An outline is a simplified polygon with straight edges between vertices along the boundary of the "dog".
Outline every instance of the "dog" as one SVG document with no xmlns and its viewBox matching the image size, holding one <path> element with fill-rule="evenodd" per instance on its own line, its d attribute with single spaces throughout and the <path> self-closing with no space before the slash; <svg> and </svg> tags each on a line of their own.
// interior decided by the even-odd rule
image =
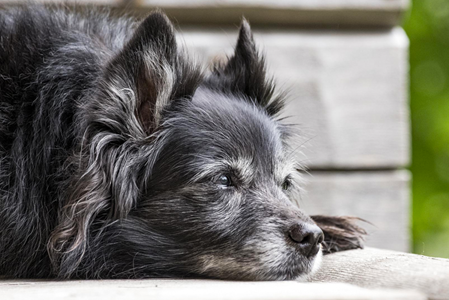
<svg viewBox="0 0 449 300">
<path fill-rule="evenodd" d="M 294 130 L 281 122 L 279 115 L 284 105 L 284 98 L 267 74 L 263 56 L 259 54 L 248 23 L 243 19 L 234 52 L 225 63 L 216 63 L 210 72 L 204 72 L 177 44 L 173 25 L 161 11 L 155 11 L 139 23 L 127 17 L 114 18 L 103 12 L 87 11 L 83 13 L 35 6 L 0 11 L 0 276 L 4 278 L 82 278 L 211 278 L 241 280 L 290 280 L 305 276 L 317 269 L 322 253 L 362 247 L 363 230 L 349 217 L 309 216 L 294 204 L 300 188 L 299 165 L 292 160 L 290 143 Z"/>
</svg>

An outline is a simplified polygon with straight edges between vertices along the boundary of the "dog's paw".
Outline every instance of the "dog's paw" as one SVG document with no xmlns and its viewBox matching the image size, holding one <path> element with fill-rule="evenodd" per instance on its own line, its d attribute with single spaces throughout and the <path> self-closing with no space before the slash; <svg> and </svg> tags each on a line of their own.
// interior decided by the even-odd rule
<svg viewBox="0 0 449 300">
<path fill-rule="evenodd" d="M 324 234 L 324 240 L 322 244 L 322 249 L 324 254 L 353 249 L 364 248 L 364 237 L 367 233 L 365 230 L 357 225 L 357 221 L 366 221 L 360 218 L 348 216 L 339 217 L 331 216 L 316 215 L 311 217 L 322 230 Z"/>
</svg>

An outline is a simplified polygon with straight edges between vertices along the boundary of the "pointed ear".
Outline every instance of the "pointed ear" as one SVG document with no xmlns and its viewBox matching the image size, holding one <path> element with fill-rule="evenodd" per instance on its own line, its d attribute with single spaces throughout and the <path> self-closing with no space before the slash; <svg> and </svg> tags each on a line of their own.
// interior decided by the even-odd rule
<svg viewBox="0 0 449 300">
<path fill-rule="evenodd" d="M 283 108 L 283 97 L 274 97 L 274 85 L 271 79 L 267 78 L 266 72 L 265 59 L 257 50 L 249 23 L 244 18 L 239 29 L 239 34 L 234 54 L 226 64 L 214 66 L 213 74 L 208 78 L 207 82 L 211 87 L 216 88 L 223 92 L 229 92 L 246 96 L 249 100 L 254 102 L 264 108 L 269 115 L 275 115 Z"/>
<path fill-rule="evenodd" d="M 264 62 L 262 57 L 259 58 L 259 55 L 256 47 L 251 29 L 249 23 L 244 19 L 243 19 L 239 30 L 239 34 L 236 46 L 234 55 L 229 61 L 227 67 L 232 69 L 236 67 L 235 63 L 241 62 L 245 64 L 256 65 L 260 68 L 264 68 Z"/>
<path fill-rule="evenodd" d="M 175 34 L 172 24 L 164 14 L 158 11 L 149 15 L 138 27 L 132 37 L 122 50 L 107 66 L 104 78 L 106 92 L 109 96 L 126 105 L 137 121 L 140 128 L 147 135 L 153 133 L 159 124 L 163 110 L 174 98 L 188 98 L 192 96 L 199 83 L 201 75 L 199 69 L 194 66 L 178 51 Z M 132 118 L 125 121 L 130 122 Z"/>
</svg>

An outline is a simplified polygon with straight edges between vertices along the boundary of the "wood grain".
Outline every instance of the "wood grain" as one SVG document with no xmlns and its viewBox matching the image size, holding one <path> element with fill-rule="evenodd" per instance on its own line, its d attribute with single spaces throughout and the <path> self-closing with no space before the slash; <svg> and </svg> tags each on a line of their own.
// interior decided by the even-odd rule
<svg viewBox="0 0 449 300">
<path fill-rule="evenodd" d="M 109 280 L 63 281 L 0 281 L 0 298 L 16 300 L 42 300 L 65 299 L 100 300 L 104 299 L 111 300 L 131 299 L 138 300 L 142 299 L 161 300 L 229 300 L 233 299 L 246 300 L 301 300 L 305 299 L 312 300 L 356 300 L 379 300 L 383 299 L 400 300 L 425 300 L 425 296 L 417 292 L 406 290 L 400 291 L 384 289 L 380 290 L 371 290 L 340 283 L 301 283 L 292 281 L 276 282 L 247 282 L 208 280 L 159 280 Z"/>
<path fill-rule="evenodd" d="M 424 293 L 432 300 L 436 300 L 449 299 L 449 260 L 445 259 L 428 257 L 421 255 L 412 254 L 369 248 L 362 250 L 354 250 L 332 254 L 324 257 L 322 267 L 310 280 L 314 282 L 344 282 L 368 288 L 414 289 Z"/>
</svg>

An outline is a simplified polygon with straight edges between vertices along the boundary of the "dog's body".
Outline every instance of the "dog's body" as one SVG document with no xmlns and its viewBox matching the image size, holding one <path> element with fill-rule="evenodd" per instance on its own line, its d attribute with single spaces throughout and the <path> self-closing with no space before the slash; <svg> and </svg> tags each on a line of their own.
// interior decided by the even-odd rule
<svg viewBox="0 0 449 300">
<path fill-rule="evenodd" d="M 258 56 L 247 22 L 242 24 L 235 53 L 225 65 L 217 67 L 211 75 L 205 75 L 177 48 L 172 26 L 162 13 L 153 13 L 139 25 L 128 19 L 113 19 L 98 13 L 79 14 L 34 7 L 30 9 L 0 11 L 0 276 L 13 277 L 108 278 L 177 277 L 206 277 L 257 280 L 292 279 L 311 272 L 321 252 L 322 233 L 310 218 L 290 202 L 295 199 L 297 168 L 288 147 L 289 128 L 279 123 L 276 117 L 282 106 L 282 97 L 275 97 L 272 83 L 266 79 L 264 61 Z M 325 252 L 360 246 L 361 231 L 347 219 L 317 217 L 326 234 Z"/>
</svg>

